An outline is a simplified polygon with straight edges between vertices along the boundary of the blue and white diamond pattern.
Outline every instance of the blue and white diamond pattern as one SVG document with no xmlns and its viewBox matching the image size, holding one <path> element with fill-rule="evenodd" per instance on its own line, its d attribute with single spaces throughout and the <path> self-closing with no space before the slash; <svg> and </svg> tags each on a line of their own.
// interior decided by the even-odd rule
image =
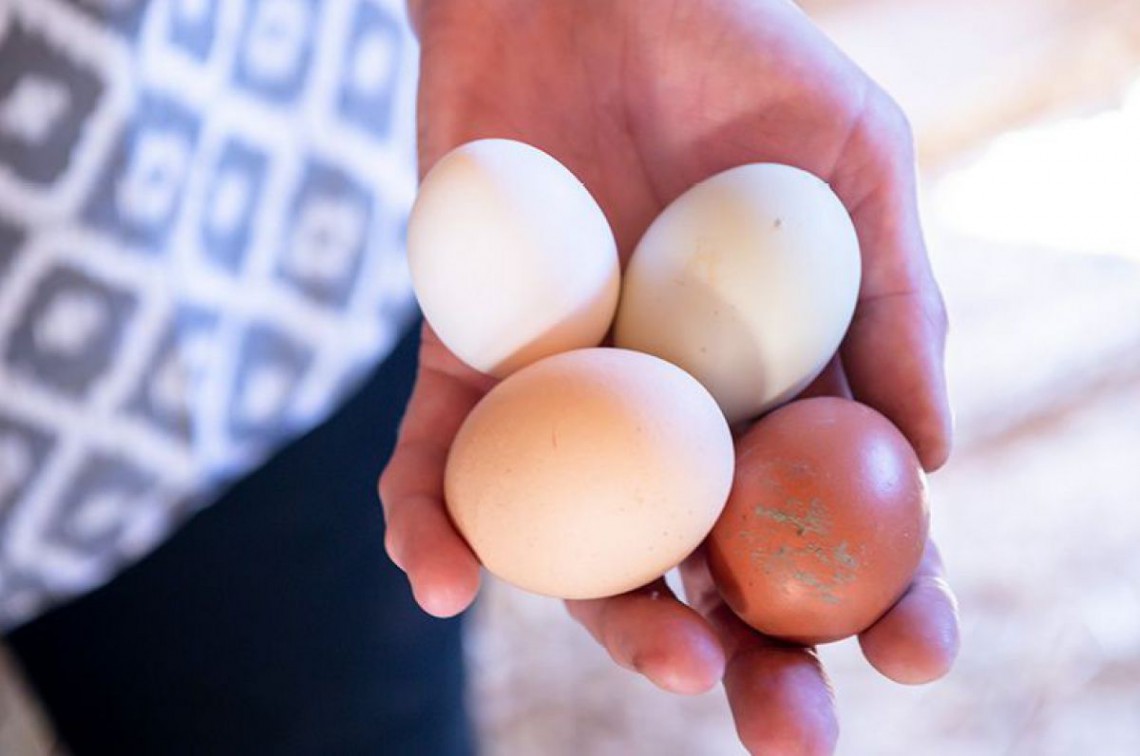
<svg viewBox="0 0 1140 756">
<path fill-rule="evenodd" d="M 0 513 L 6 512 L 19 498 L 45 459 L 52 445 L 52 439 L 50 434 L 0 413 Z"/>
<path fill-rule="evenodd" d="M 352 37 L 346 49 L 345 71 L 339 90 L 339 107 L 344 118 L 380 137 L 385 137 L 392 125 L 394 99 L 394 83 L 399 75 L 404 37 L 395 18 L 372 5 L 360 4 L 357 8 L 352 27 Z"/>
<path fill-rule="evenodd" d="M 414 193 L 414 46 L 397 0 L 9 0 L 0 3 L 0 628 L 20 622 L 52 603 L 93 587 L 154 545 L 225 480 L 248 469 L 285 440 L 318 422 L 393 343 L 412 303 L 402 254 L 403 220 Z"/>
<path fill-rule="evenodd" d="M 130 37 L 137 32 L 142 19 L 145 7 L 149 0 L 67 0 L 67 2 L 102 25 L 107 26 Z"/>
<path fill-rule="evenodd" d="M 129 72 L 129 49 L 109 31 L 93 27 L 75 14 L 35 0 L 14 0 L 0 5 L 0 91 L 0 195 L 0 208 L 12 207 L 26 223 L 69 217 L 88 191 L 97 161 L 101 160 L 130 107 L 130 87 L 122 74 Z"/>
<path fill-rule="evenodd" d="M 58 79 L 30 72 L 19 79 L 0 105 L 0 130 L 5 136 L 34 150 L 43 146 L 52 134 L 60 130 L 62 118 L 72 107 L 72 94 Z"/>
<path fill-rule="evenodd" d="M 294 204 L 293 221 L 289 228 L 281 254 L 280 275 L 313 300 L 342 306 L 350 294 L 367 240 L 371 207 L 371 199 L 368 192 L 345 172 L 324 164 L 314 163 L 306 166 Z"/>
<path fill-rule="evenodd" d="M 201 402 L 200 396 L 206 376 L 211 368 L 218 317 L 212 312 L 191 306 L 183 306 L 166 321 L 166 331 L 158 341 L 146 367 L 140 371 L 127 408 L 129 412 L 145 419 L 146 423 L 155 429 L 164 431 L 177 443 L 192 444 L 194 409 Z"/>
<path fill-rule="evenodd" d="M 242 87 L 268 98 L 281 101 L 291 100 L 301 94 L 312 56 L 313 35 L 319 13 L 316 0 L 251 0 L 238 63 L 235 69 L 235 82 Z"/>
<path fill-rule="evenodd" d="M 216 37 L 220 0 L 179 0 L 173 4 L 169 27 L 169 44 L 173 47 L 179 47 L 201 61 L 207 60 Z"/>
<path fill-rule="evenodd" d="M 269 157 L 256 147 L 236 137 L 225 143 L 208 180 L 199 225 L 201 247 L 207 256 L 218 265 L 234 273 L 240 270 L 253 230 L 253 221 L 257 214 L 267 175 Z"/>
<path fill-rule="evenodd" d="M 169 99 L 147 96 L 138 105 L 133 122 L 124 132 L 95 186 L 86 214 L 86 220 L 94 226 L 123 236 L 127 240 L 156 253 L 165 252 L 169 235 L 194 156 L 199 126 L 198 117 L 179 103 Z"/>
<path fill-rule="evenodd" d="M 0 280 L 4 279 L 6 272 L 13 263 L 24 240 L 24 234 L 21 229 L 12 224 L 6 222 L 0 216 Z"/>
<path fill-rule="evenodd" d="M 132 293 L 95 279 L 69 267 L 58 267 L 50 270 L 36 283 L 22 316 L 11 327 L 7 344 L 0 361 L 10 375 L 50 388 L 64 395 L 81 399 L 87 396 L 124 346 L 124 331 L 135 307 L 135 298 Z"/>
</svg>

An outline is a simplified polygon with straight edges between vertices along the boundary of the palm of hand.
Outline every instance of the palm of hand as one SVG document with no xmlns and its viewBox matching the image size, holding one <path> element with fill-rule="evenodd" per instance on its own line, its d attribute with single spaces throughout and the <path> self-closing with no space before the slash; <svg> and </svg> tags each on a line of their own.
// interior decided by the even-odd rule
<svg viewBox="0 0 1140 756">
<path fill-rule="evenodd" d="M 771 161 L 797 165 L 829 181 L 855 219 L 864 258 L 864 279 L 855 319 L 838 358 L 812 391 L 847 391 L 884 412 L 904 430 L 929 468 L 939 466 L 947 454 L 949 431 L 940 363 L 945 327 L 941 302 L 926 263 L 914 202 L 911 152 L 905 122 L 891 102 L 787 1 L 729 2 L 690 0 L 662 3 L 658 15 L 646 18 L 644 2 L 537 3 L 497 0 L 463 11 L 447 1 L 428 6 L 421 20 L 420 160 L 425 168 L 458 143 L 486 136 L 518 138 L 544 149 L 571 168 L 600 203 L 613 228 L 624 260 L 654 216 L 687 187 L 723 169 L 748 162 Z M 699 613 L 672 599 L 662 582 L 619 598 L 571 604 L 570 610 L 620 663 L 638 669 L 663 687 L 685 691 L 704 690 L 723 676 L 741 736 L 750 748 L 787 744 L 809 752 L 830 749 L 836 730 L 828 685 L 813 653 L 766 640 L 737 622 L 718 598 L 699 554 L 685 567 L 686 595 Z M 493 382 L 464 366 L 426 328 L 419 376 L 396 453 L 382 481 L 391 557 L 407 571 L 419 601 L 430 612 L 448 616 L 467 606 L 478 587 L 478 563 L 451 526 L 442 505 L 442 467 L 450 441 L 466 414 Z M 941 578 L 937 552 L 931 547 L 909 596 L 862 638 L 867 657 L 887 675 L 906 681 L 928 679 L 944 672 L 957 645 L 952 600 Z"/>
</svg>

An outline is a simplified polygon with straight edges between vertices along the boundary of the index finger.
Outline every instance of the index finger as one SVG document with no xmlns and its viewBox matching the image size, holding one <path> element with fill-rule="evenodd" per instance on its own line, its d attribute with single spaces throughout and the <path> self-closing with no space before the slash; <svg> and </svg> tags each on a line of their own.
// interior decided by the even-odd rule
<svg viewBox="0 0 1140 756">
<path fill-rule="evenodd" d="M 844 369 L 856 398 L 876 408 L 894 422 L 910 440 L 927 470 L 939 468 L 950 454 L 951 422 L 944 371 L 944 353 L 947 325 L 945 307 L 929 263 L 918 213 L 913 139 L 905 116 L 884 92 L 872 86 L 859 124 L 852 132 L 832 184 L 854 220 L 863 260 L 863 274 L 855 313 L 842 348 Z"/>
</svg>

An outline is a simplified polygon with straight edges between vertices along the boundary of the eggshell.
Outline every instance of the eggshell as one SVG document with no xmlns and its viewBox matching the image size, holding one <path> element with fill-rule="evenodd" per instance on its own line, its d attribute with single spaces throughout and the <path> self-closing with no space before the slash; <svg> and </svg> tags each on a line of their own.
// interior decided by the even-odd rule
<svg viewBox="0 0 1140 756">
<path fill-rule="evenodd" d="M 599 344 L 611 325 L 619 291 L 619 264 L 614 238 L 604 214 L 581 182 L 554 158 L 528 144 L 506 139 L 484 139 L 464 144 L 441 158 L 423 180 L 411 213 L 408 231 L 409 266 L 416 295 L 424 315 L 443 343 L 459 358 L 476 369 L 500 377 L 549 354 Z"/>
<path fill-rule="evenodd" d="M 807 644 L 833 641 L 861 632 L 879 618 L 905 591 L 919 563 L 928 534 L 929 512 L 925 475 L 909 443 L 889 420 L 866 406 L 845 399 L 815 398 L 790 403 L 760 420 L 738 441 L 735 479 L 729 501 L 709 537 L 709 566 L 727 604 L 748 623 L 765 634 Z"/>
<path fill-rule="evenodd" d="M 752 164 L 730 169 L 694 186 L 668 206 L 640 239 L 625 273 L 615 328 L 616 345 L 655 354 L 684 368 L 708 387 L 732 423 L 756 415 L 793 397 L 818 374 L 836 350 L 852 317 L 860 282 L 859 247 L 853 224 L 841 202 L 822 180 L 800 169 L 780 164 Z"/>
<path fill-rule="evenodd" d="M 726 422 L 709 393 L 681 369 L 652 356 L 623 350 L 598 348 L 573 351 L 543 359 L 510 376 L 489 392 L 468 416 L 455 439 L 445 469 L 445 498 L 453 521 L 485 567 L 500 578 L 532 592 L 565 598 L 593 598 L 617 594 L 646 584 L 678 564 L 705 538 L 723 507 L 731 485 L 733 465 L 732 439 Z"/>
</svg>

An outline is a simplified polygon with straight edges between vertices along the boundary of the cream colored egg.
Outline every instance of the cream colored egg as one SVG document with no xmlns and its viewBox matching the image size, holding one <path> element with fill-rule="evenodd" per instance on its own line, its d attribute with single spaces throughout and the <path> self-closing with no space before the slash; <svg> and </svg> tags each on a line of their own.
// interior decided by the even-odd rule
<svg viewBox="0 0 1140 756">
<path fill-rule="evenodd" d="M 616 345 L 652 353 L 679 365 L 700 380 L 715 397 L 731 423 L 749 418 L 793 397 L 818 374 L 834 354 L 851 320 L 859 288 L 861 267 L 857 237 L 847 210 L 825 182 L 803 170 L 779 164 L 752 164 L 730 169 L 694 186 L 665 209 L 639 241 L 625 274 L 615 329 Z"/>
<path fill-rule="evenodd" d="M 554 158 L 528 144 L 506 139 L 484 139 L 462 145 L 440 159 L 423 180 L 411 213 L 408 231 L 409 266 L 417 298 L 427 320 L 445 345 L 463 361 L 483 372 L 501 377 L 545 355 L 600 344 L 611 324 L 619 292 L 619 265 L 614 238 L 604 214 L 582 183 Z"/>
<path fill-rule="evenodd" d="M 653 581 L 683 560 L 707 536 L 728 498 L 734 467 L 733 444 L 726 421 L 709 393 L 686 372 L 653 356 L 624 350 L 597 348 L 566 352 L 534 363 L 502 381 L 473 409 L 455 438 L 446 467 L 445 497 L 452 520 L 486 568 L 493 574 L 528 591 L 564 598 L 594 598 L 621 593 Z"/>
</svg>

